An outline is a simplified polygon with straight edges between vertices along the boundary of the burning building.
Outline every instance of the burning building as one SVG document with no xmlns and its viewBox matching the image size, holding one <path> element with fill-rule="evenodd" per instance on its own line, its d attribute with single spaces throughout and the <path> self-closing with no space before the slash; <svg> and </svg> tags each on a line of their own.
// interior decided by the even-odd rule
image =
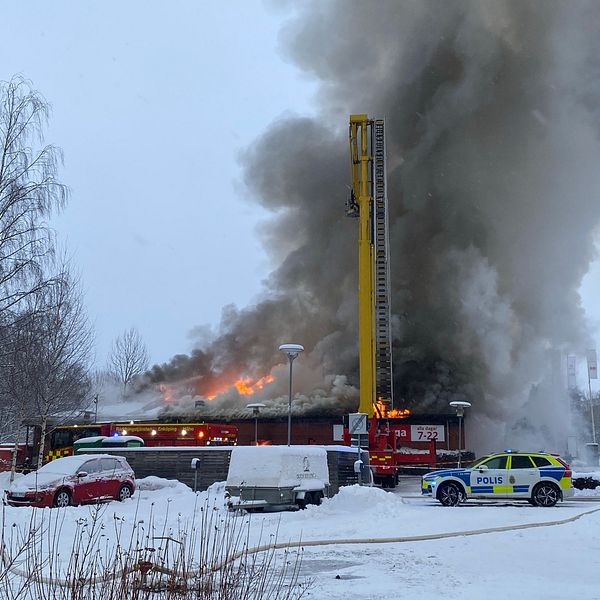
<svg viewBox="0 0 600 600">
<path fill-rule="evenodd" d="M 248 191 L 273 216 L 263 229 L 266 250 L 284 257 L 266 281 L 262 296 L 248 308 L 225 307 L 216 335 L 191 353 L 151 368 L 146 381 L 169 391 L 168 413 L 196 407 L 205 416 L 241 416 L 250 393 L 275 417 L 287 411 L 287 376 L 277 349 L 282 340 L 300 340 L 308 352 L 295 365 L 295 415 L 339 415 L 354 410 L 358 403 L 356 229 L 344 220 L 343 206 L 348 177 L 345 132 L 347 115 L 358 110 L 387 117 L 395 408 L 430 414 L 448 413 L 448 401 L 465 398 L 473 403 L 472 416 L 481 450 L 509 441 L 514 422 L 533 423 L 530 444 L 547 445 L 565 437 L 563 393 L 551 385 L 550 367 L 552 354 L 587 347 L 585 317 L 578 290 L 594 256 L 594 232 L 600 217 L 598 52 L 599 4 L 585 0 L 576 4 L 544 1 L 480 0 L 402 2 L 383 0 L 376 6 L 332 0 L 302 3 L 281 35 L 286 55 L 321 84 L 316 117 L 292 117 L 276 121 L 242 157 Z M 547 414 L 543 432 L 535 430 L 535 418 Z"/>
</svg>

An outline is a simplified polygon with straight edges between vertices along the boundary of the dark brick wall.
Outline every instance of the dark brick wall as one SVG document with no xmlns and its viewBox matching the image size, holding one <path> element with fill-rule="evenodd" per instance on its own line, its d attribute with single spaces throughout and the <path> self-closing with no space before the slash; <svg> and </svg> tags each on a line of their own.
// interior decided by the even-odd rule
<svg viewBox="0 0 600 600">
<path fill-rule="evenodd" d="M 341 443 L 333 440 L 333 424 L 342 424 L 343 420 L 339 417 L 292 418 L 292 444 L 330 444 Z M 437 424 L 444 425 L 446 429 L 447 440 L 438 444 L 441 449 L 456 449 L 458 445 L 458 422 L 455 416 L 421 415 L 413 415 L 401 422 L 408 424 Z M 287 418 L 264 418 L 258 417 L 258 441 L 269 441 L 276 445 L 287 444 Z M 254 441 L 254 420 L 240 419 L 229 421 L 239 428 L 239 445 L 252 445 Z M 424 444 L 406 442 L 405 446 L 423 448 Z M 463 426 L 462 436 L 463 440 L 462 448 L 466 447 L 465 431 Z"/>
</svg>

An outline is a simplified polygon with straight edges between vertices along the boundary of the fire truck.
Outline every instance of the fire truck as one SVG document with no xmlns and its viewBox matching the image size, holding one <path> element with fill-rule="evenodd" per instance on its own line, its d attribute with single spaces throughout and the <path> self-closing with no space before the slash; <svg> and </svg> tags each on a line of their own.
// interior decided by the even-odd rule
<svg viewBox="0 0 600 600">
<path fill-rule="evenodd" d="M 360 430 L 347 426 L 344 436 L 347 443 L 368 449 L 375 482 L 387 487 L 396 487 L 400 466 L 417 463 L 436 466 L 436 441 L 439 437 L 439 429 L 423 429 L 425 438 L 410 441 L 420 443 L 421 448 L 401 444 L 406 437 L 406 426 L 396 416 L 402 417 L 402 411 L 394 408 L 392 368 L 392 345 L 391 341 L 389 236 L 386 176 L 385 124 L 382 119 L 371 119 L 365 114 L 350 115 L 349 139 L 352 190 L 346 205 L 346 215 L 358 219 L 358 279 L 360 391 L 359 414 L 365 415 Z"/>
<path fill-rule="evenodd" d="M 45 458 L 45 462 L 73 454 L 73 445 L 76 440 L 86 437 L 101 436 L 111 436 L 115 437 L 131 435 L 143 438 L 145 446 L 204 446 L 237 445 L 238 428 L 232 425 L 215 423 L 184 423 L 146 422 L 130 421 L 121 423 L 117 422 L 105 423 L 61 425 L 54 427 L 47 437 Z"/>
<path fill-rule="evenodd" d="M 366 435 L 353 435 L 347 421 L 344 430 L 344 442 L 349 445 L 360 446 L 369 450 L 370 464 L 372 470 L 374 483 L 386 488 L 394 488 L 398 483 L 399 472 L 401 468 L 412 467 L 426 467 L 430 470 L 438 465 L 437 448 L 438 442 L 444 442 L 448 433 L 445 424 L 417 423 L 406 423 L 405 419 L 401 417 L 390 418 L 381 414 L 367 420 Z"/>
</svg>

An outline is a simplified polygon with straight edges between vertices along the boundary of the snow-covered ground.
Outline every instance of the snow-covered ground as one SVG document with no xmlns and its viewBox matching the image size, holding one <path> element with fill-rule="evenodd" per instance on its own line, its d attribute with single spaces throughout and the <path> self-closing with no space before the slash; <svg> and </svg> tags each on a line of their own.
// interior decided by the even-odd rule
<svg viewBox="0 0 600 600">
<path fill-rule="evenodd" d="M 442 596 L 446 598 L 501 599 L 518 595 L 530 598 L 600 598 L 600 511 L 566 524 L 425 541 L 304 547 L 302 574 L 315 580 L 308 597 L 320 599 L 381 598 L 421 599 Z M 235 517 L 251 523 L 250 544 L 267 541 L 277 534 L 278 541 L 351 540 L 457 532 L 562 520 L 600 508 L 600 503 L 573 499 L 548 510 L 514 502 L 471 502 L 455 508 L 444 508 L 435 501 L 418 496 L 417 478 L 407 480 L 395 494 L 376 488 L 346 487 L 335 497 L 304 511 L 247 515 Z M 175 532 L 198 520 L 199 510 L 207 503 L 216 514 L 223 511 L 223 484 L 216 484 L 207 492 L 195 494 L 183 484 L 154 478 L 139 479 L 139 490 L 133 498 L 122 503 L 111 502 L 98 515 L 104 526 L 103 535 L 109 544 L 114 542 L 115 522 L 120 524 L 122 537 L 140 523 L 153 523 L 156 529 L 163 531 L 163 525 Z M 61 514 L 60 543 L 67 550 L 81 523 L 91 520 L 95 508 L 83 506 L 58 510 L 4 507 L 3 526 L 7 532 L 13 525 L 26 532 L 33 518 Z"/>
</svg>

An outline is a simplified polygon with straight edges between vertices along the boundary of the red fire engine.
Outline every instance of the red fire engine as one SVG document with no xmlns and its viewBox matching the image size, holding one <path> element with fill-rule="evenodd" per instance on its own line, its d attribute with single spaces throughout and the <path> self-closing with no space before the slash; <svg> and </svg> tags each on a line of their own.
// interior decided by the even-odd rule
<svg viewBox="0 0 600 600">
<path fill-rule="evenodd" d="M 130 435 L 142 438 L 146 446 L 192 446 L 237 445 L 238 428 L 232 425 L 215 423 L 181 423 L 137 422 L 115 423 L 105 423 L 74 425 L 63 425 L 55 427 L 48 436 L 45 462 L 61 457 L 73 455 L 73 445 L 76 440 L 86 437 L 101 436 L 119 436 Z"/>
<path fill-rule="evenodd" d="M 400 468 L 409 466 L 424 466 L 435 468 L 437 461 L 437 442 L 446 440 L 446 427 L 442 424 L 420 424 L 406 423 L 402 418 L 390 418 L 374 417 L 370 419 L 367 435 L 370 463 L 375 483 L 385 487 L 396 487 Z M 344 440 L 346 444 L 356 443 L 348 428 L 344 427 Z"/>
</svg>

